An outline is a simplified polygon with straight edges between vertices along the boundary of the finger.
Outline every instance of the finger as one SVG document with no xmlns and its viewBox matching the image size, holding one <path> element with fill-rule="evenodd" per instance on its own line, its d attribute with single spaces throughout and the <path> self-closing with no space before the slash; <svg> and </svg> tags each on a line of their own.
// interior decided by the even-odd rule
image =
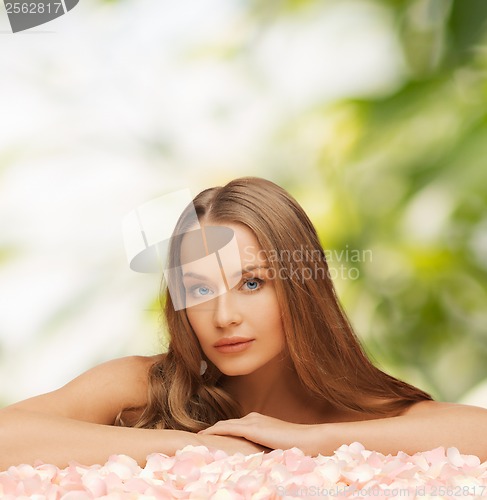
<svg viewBox="0 0 487 500">
<path fill-rule="evenodd" d="M 220 435 L 235 436 L 244 437 L 248 439 L 252 439 L 252 434 L 256 432 L 248 426 L 239 425 L 233 424 L 222 424 L 211 429 L 209 428 L 201 432 L 201 434 L 214 435 Z"/>
<path fill-rule="evenodd" d="M 240 424 L 242 419 L 230 419 L 226 420 L 221 420 L 210 426 L 198 432 L 199 433 L 204 433 L 206 432 L 211 433 L 217 430 L 216 434 L 217 433 L 222 429 L 228 428 L 228 426 L 234 425 L 238 425 Z"/>
<path fill-rule="evenodd" d="M 235 428 L 227 425 L 221 425 L 217 426 L 215 425 L 208 428 L 198 432 L 200 434 L 220 434 L 228 432 L 232 432 Z"/>
</svg>

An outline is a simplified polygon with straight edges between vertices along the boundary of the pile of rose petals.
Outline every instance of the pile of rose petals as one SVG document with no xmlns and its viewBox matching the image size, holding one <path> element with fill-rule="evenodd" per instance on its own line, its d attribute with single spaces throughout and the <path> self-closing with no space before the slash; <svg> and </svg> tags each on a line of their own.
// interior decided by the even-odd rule
<svg viewBox="0 0 487 500">
<path fill-rule="evenodd" d="M 84 466 L 72 461 L 64 470 L 49 464 L 11 466 L 0 474 L 0 499 L 64 500 L 113 499 L 262 499 L 340 497 L 365 498 L 434 498 L 459 499 L 487 497 L 487 462 L 481 464 L 478 457 L 460 454 L 456 448 L 438 448 L 410 456 L 401 452 L 396 455 L 386 455 L 367 450 L 358 442 L 338 448 L 332 456 L 308 457 L 298 448 L 246 455 L 239 453 L 229 455 L 222 451 L 211 451 L 203 446 L 186 446 L 171 457 L 157 452 L 148 456 L 146 466 L 142 468 L 131 458 L 125 455 L 112 455 L 104 465 Z"/>
</svg>

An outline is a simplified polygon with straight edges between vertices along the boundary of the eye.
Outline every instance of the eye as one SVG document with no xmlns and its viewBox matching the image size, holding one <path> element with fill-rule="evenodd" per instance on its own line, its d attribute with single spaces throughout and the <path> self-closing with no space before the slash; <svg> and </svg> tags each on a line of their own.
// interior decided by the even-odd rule
<svg viewBox="0 0 487 500">
<path fill-rule="evenodd" d="M 193 297 L 197 298 L 207 296 L 212 294 L 213 293 L 211 289 L 209 287 L 205 286 L 198 285 L 193 287 L 189 290 L 189 294 Z"/>
<path fill-rule="evenodd" d="M 242 286 L 243 288 L 244 286 L 244 291 L 252 292 L 257 290 L 261 288 L 263 284 L 264 283 L 262 279 L 254 278 L 246 280 L 245 281 Z"/>
</svg>

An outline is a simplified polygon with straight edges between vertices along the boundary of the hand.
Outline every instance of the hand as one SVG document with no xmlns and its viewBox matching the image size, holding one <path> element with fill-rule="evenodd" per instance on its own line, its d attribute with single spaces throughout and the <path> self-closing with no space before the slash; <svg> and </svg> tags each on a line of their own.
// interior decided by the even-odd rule
<svg viewBox="0 0 487 500">
<path fill-rule="evenodd" d="M 258 453 L 263 451 L 268 452 L 273 451 L 268 448 L 260 445 L 241 437 L 212 435 L 210 434 L 204 435 L 199 433 L 195 436 L 200 444 L 205 446 L 209 449 L 216 449 L 225 451 L 227 454 L 231 455 L 239 452 L 248 455 Z"/>
<path fill-rule="evenodd" d="M 243 418 L 223 420 L 199 432 L 197 436 L 206 435 L 215 435 L 240 436 L 248 440 L 271 449 L 289 449 L 293 447 L 298 447 L 306 454 L 311 454 L 315 437 L 312 432 L 316 426 L 312 425 L 290 423 L 288 422 L 254 412 L 242 417 Z"/>
</svg>

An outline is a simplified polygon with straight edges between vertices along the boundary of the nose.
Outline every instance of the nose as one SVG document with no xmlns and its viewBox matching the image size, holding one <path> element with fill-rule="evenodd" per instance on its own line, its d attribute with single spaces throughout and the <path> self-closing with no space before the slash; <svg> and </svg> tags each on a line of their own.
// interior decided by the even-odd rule
<svg viewBox="0 0 487 500">
<path fill-rule="evenodd" d="M 219 328 L 224 328 L 233 325 L 239 325 L 242 321 L 242 317 L 239 311 L 236 303 L 236 299 L 232 296 L 233 294 L 226 292 L 215 298 L 214 321 L 215 326 Z"/>
</svg>

